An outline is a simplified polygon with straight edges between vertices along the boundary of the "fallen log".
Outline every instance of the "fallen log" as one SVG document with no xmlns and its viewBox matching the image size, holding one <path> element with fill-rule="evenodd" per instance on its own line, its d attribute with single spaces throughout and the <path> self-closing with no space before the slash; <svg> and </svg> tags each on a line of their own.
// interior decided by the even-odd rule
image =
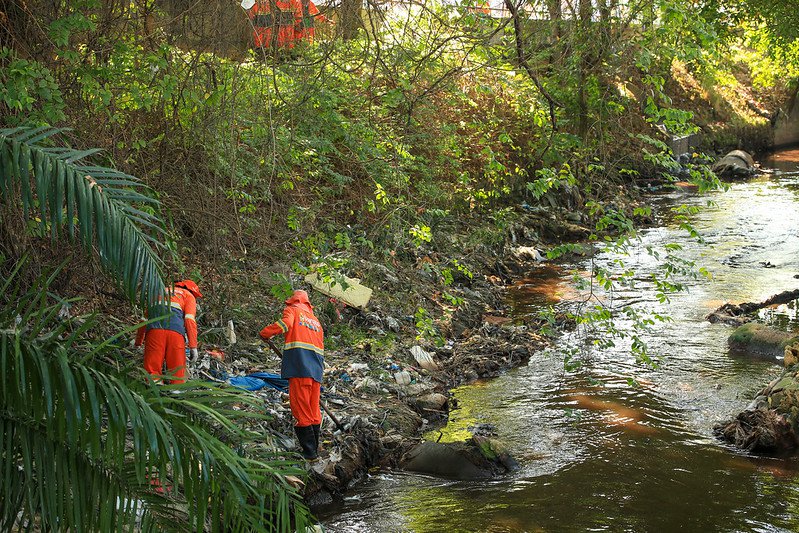
<svg viewBox="0 0 799 533">
<path fill-rule="evenodd" d="M 748 302 L 737 304 L 727 303 L 721 306 L 706 316 L 705 319 L 712 323 L 724 323 L 730 325 L 738 326 L 750 321 L 754 318 L 750 314 L 760 309 L 774 305 L 785 304 L 797 299 L 799 299 L 799 289 L 786 291 L 773 296 L 766 300 L 758 303 Z"/>
</svg>

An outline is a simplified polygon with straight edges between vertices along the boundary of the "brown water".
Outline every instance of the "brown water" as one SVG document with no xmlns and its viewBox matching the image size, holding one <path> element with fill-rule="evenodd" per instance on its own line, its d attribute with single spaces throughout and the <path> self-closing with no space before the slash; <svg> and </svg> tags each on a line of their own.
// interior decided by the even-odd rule
<svg viewBox="0 0 799 533">
<path fill-rule="evenodd" d="M 698 245 L 664 215 L 661 226 L 644 232 L 625 262 L 636 268 L 636 287 L 612 294 L 613 305 L 631 304 L 634 308 L 669 314 L 673 320 L 644 334 L 651 353 L 663 359 L 657 370 L 637 364 L 622 340 L 614 348 L 595 350 L 577 335 L 563 338 L 558 351 L 534 357 L 528 365 L 501 377 L 456 389 L 460 410 L 453 411 L 445 435 L 453 436 L 475 422 L 493 424 L 520 464 L 519 472 L 491 482 L 456 482 L 403 473 L 379 474 L 359 485 L 343 503 L 317 510 L 327 531 L 354 532 L 411 531 L 415 532 L 486 531 L 494 532 L 555 531 L 799 531 L 799 460 L 755 458 L 723 445 L 712 436 L 712 424 L 744 409 L 755 391 L 780 371 L 775 362 L 730 356 L 725 345 L 731 327 L 705 322 L 703 316 L 724 301 L 758 301 L 799 285 L 799 175 L 799 150 L 784 150 L 764 164 L 778 171 L 750 182 L 733 184 L 729 191 L 699 197 L 683 190 L 661 195 L 661 212 L 674 205 L 716 203 L 691 219 L 708 243 Z M 533 314 L 554 302 L 568 308 L 580 294 L 570 286 L 571 271 L 590 271 L 590 263 L 544 267 L 508 294 L 517 315 Z M 675 295 L 667 305 L 658 302 L 648 276 L 658 265 L 645 251 L 646 246 L 660 247 L 669 242 L 681 243 L 684 255 L 711 270 L 714 279 L 691 281 L 689 291 Z M 797 325 L 796 306 L 783 306 L 764 315 L 774 324 L 793 330 Z M 564 350 L 579 349 L 586 364 L 576 372 L 563 371 Z M 598 256 L 597 262 L 608 264 L 614 257 Z M 628 378 L 635 378 L 641 386 L 631 387 Z"/>
</svg>

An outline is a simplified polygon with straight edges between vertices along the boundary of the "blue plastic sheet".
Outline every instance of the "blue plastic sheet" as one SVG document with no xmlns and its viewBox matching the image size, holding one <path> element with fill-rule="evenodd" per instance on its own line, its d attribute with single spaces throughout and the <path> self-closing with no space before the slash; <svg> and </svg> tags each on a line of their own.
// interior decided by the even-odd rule
<svg viewBox="0 0 799 533">
<path fill-rule="evenodd" d="M 231 385 L 239 387 L 247 390 L 254 391 L 267 387 L 275 389 L 285 393 L 288 393 L 288 380 L 280 378 L 279 374 L 264 372 L 258 372 L 243 376 L 230 377 L 228 381 Z"/>
</svg>

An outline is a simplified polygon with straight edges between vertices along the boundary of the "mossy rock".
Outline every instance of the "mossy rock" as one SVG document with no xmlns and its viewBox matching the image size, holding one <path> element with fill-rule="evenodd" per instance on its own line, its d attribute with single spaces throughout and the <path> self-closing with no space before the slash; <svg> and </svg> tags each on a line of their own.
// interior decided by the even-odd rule
<svg viewBox="0 0 799 533">
<path fill-rule="evenodd" d="M 780 390 L 788 388 L 796 388 L 797 384 L 795 376 L 790 375 L 781 379 L 778 383 L 774 385 L 773 390 Z"/>
<path fill-rule="evenodd" d="M 758 323 L 750 322 L 739 327 L 728 337 L 728 342 L 731 352 L 758 357 L 777 358 L 784 355 L 785 347 L 799 341 L 799 339 L 790 333 L 778 330 Z"/>
<path fill-rule="evenodd" d="M 494 439 L 482 436 L 474 436 L 465 441 L 441 443 L 435 442 L 424 442 L 411 449 L 402 459 L 402 466 L 405 470 L 423 473 L 446 478 L 464 480 L 487 479 L 515 470 L 518 466 L 516 462 L 509 454 L 501 443 Z"/>
<path fill-rule="evenodd" d="M 496 461 L 498 457 L 497 453 L 494 451 L 493 446 L 492 440 L 487 438 L 480 438 L 482 439 L 475 438 L 475 443 L 477 444 L 478 448 L 483 456 L 490 461 Z"/>
</svg>

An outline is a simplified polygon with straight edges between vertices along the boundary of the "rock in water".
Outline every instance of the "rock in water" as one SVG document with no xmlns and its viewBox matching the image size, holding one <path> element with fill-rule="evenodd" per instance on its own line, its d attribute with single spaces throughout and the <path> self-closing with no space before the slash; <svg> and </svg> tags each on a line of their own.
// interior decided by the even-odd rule
<svg viewBox="0 0 799 533">
<path fill-rule="evenodd" d="M 755 172 L 754 165 L 754 161 L 751 155 L 741 150 L 735 150 L 728 153 L 712 166 L 712 169 L 719 177 L 731 179 L 743 179 L 751 177 Z"/>
<path fill-rule="evenodd" d="M 761 453 L 779 453 L 796 449 L 799 444 L 799 364 L 785 369 L 781 376 L 770 383 L 755 395 L 755 399 L 747 409 L 731 420 L 716 425 L 713 430 L 719 437 L 745 450 Z"/>
<path fill-rule="evenodd" d="M 410 450 L 403 459 L 402 466 L 406 470 L 452 479 L 464 480 L 487 479 L 509 472 L 515 468 L 516 463 L 507 453 L 502 446 L 492 439 L 483 437 L 479 439 L 473 438 L 463 442 L 442 443 L 424 442 Z"/>
<path fill-rule="evenodd" d="M 754 322 L 750 322 L 739 327 L 728 337 L 728 343 L 732 351 L 742 354 L 776 359 L 784 354 L 785 348 L 795 340 L 791 334 Z"/>
</svg>

